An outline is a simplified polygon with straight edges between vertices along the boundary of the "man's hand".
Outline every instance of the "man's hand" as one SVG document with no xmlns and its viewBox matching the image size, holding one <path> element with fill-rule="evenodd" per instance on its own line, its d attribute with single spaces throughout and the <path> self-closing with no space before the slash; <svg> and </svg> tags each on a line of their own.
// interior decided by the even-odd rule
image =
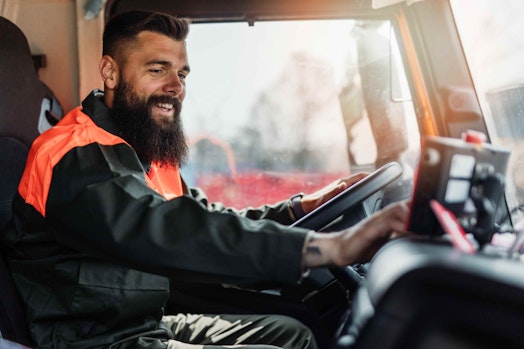
<svg viewBox="0 0 524 349">
<path fill-rule="evenodd" d="M 338 194 L 347 188 L 351 186 L 362 179 L 368 175 L 368 173 L 358 173 L 345 178 L 339 179 L 324 187 L 314 193 L 304 195 L 301 200 L 301 204 L 303 209 L 306 214 L 312 211 Z"/>
<path fill-rule="evenodd" d="M 389 205 L 380 211 L 365 219 L 349 229 L 340 232 L 330 233 L 312 233 L 304 246 L 303 259 L 303 265 L 304 269 L 323 266 L 342 266 L 366 262 L 370 260 L 378 250 L 381 247 L 392 238 L 406 234 L 405 229 L 409 213 L 408 203 L 403 201 Z"/>
</svg>

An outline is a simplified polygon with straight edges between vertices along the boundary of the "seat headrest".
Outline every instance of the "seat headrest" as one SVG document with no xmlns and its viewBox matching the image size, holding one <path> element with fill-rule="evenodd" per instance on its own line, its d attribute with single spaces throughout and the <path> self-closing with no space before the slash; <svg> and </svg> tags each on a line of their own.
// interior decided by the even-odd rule
<svg viewBox="0 0 524 349">
<path fill-rule="evenodd" d="M 38 78 L 33 64 L 28 42 L 24 34 L 15 24 L 3 17 L 0 17 L 0 114 L 0 136 L 8 136 L 19 140 L 29 147 L 34 139 L 39 135 L 39 124 L 42 112 L 42 108 L 48 98 L 48 90 Z"/>
</svg>

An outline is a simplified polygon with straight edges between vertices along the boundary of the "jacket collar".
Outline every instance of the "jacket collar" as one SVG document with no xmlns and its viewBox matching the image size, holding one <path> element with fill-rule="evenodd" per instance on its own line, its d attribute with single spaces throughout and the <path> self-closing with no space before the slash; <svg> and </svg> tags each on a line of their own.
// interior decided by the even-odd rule
<svg viewBox="0 0 524 349">
<path fill-rule="evenodd" d="M 117 125 L 111 117 L 111 110 L 103 103 L 102 99 L 104 95 L 104 92 L 98 89 L 95 89 L 83 100 L 82 105 L 82 111 L 91 118 L 96 125 L 101 128 L 113 134 L 123 138 L 119 130 Z M 146 173 L 149 173 L 151 167 L 151 163 L 146 163 L 141 160 L 140 161 Z"/>
<path fill-rule="evenodd" d="M 117 124 L 112 120 L 111 116 L 111 110 L 103 103 L 102 99 L 104 95 L 104 92 L 98 89 L 95 89 L 83 100 L 82 105 L 82 111 L 90 117 L 94 121 L 96 125 L 111 133 L 116 135 L 121 136 L 121 134 L 118 130 Z"/>
</svg>

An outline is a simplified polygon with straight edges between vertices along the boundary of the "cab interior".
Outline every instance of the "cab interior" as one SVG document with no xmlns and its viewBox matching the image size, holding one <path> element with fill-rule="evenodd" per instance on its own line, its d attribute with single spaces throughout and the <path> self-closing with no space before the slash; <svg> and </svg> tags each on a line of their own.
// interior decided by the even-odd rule
<svg viewBox="0 0 524 349">
<path fill-rule="evenodd" d="M 312 191 L 341 176 L 362 171 L 373 173 L 369 180 L 299 224 L 321 231 L 350 226 L 393 201 L 421 199 L 420 206 L 435 198 L 446 201 L 452 171 L 450 166 L 456 154 L 472 154 L 476 162 L 503 176 L 490 203 L 488 235 L 475 235 L 471 215 L 471 197 L 475 194 L 481 200 L 490 195 L 487 186 L 470 184 L 461 199 L 446 206 L 457 215 L 467 213 L 458 219 L 476 248 L 473 254 L 459 249 L 433 216 L 416 219 L 425 226 L 411 237 L 390 242 L 366 265 L 312 270 L 299 285 L 227 285 L 211 280 L 193 278 L 174 283 L 167 312 L 200 312 L 277 313 L 295 316 L 311 328 L 322 348 L 515 348 L 523 346 L 524 275 L 521 233 L 522 182 L 519 174 L 522 108 L 524 75 L 518 71 L 518 60 L 523 54 L 515 38 L 519 22 L 507 19 L 524 7 L 517 0 L 498 5 L 496 14 L 488 1 L 392 0 L 266 0 L 168 1 L 164 0 L 44 1 L 0 1 L 0 67 L 0 141 L 2 145 L 2 230 L 9 224 L 11 200 L 31 142 L 101 83 L 97 69 L 104 23 L 115 14 L 136 9 L 160 11 L 192 19 L 188 48 L 192 71 L 188 81 L 188 96 L 182 113 L 191 148 L 189 163 L 181 172 L 188 184 L 202 187 L 211 199 L 239 207 L 287 199 L 298 191 Z M 32 343 L 24 323 L 24 310 L 2 259 L 0 266 L 0 338 L 31 347 Z M 428 170 L 433 152 L 428 151 L 432 139 L 443 140 L 442 162 Z M 53 25 L 38 16 L 54 12 L 63 17 L 61 36 Z M 471 130 L 486 137 L 480 142 L 467 142 L 464 135 Z M 425 178 L 434 178 L 421 198 L 415 195 Z M 509 155 L 499 162 L 494 158 L 501 153 Z M 501 45 L 499 55 L 493 53 L 493 45 Z"/>
</svg>

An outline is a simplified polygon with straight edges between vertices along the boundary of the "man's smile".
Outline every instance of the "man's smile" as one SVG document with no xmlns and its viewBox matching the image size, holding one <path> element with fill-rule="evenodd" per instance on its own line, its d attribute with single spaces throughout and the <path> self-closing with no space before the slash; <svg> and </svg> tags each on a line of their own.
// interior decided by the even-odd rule
<svg viewBox="0 0 524 349">
<path fill-rule="evenodd" d="M 157 104 L 157 107 L 164 110 L 164 111 L 168 112 L 172 110 L 173 108 L 173 104 L 167 103 L 161 103 Z"/>
<path fill-rule="evenodd" d="M 175 117 L 176 112 L 176 108 L 174 104 L 172 103 L 155 103 L 157 104 L 153 104 L 153 107 L 151 113 L 153 117 L 153 118 L 157 120 L 157 122 L 164 122 L 166 121 L 171 122 Z"/>
</svg>

